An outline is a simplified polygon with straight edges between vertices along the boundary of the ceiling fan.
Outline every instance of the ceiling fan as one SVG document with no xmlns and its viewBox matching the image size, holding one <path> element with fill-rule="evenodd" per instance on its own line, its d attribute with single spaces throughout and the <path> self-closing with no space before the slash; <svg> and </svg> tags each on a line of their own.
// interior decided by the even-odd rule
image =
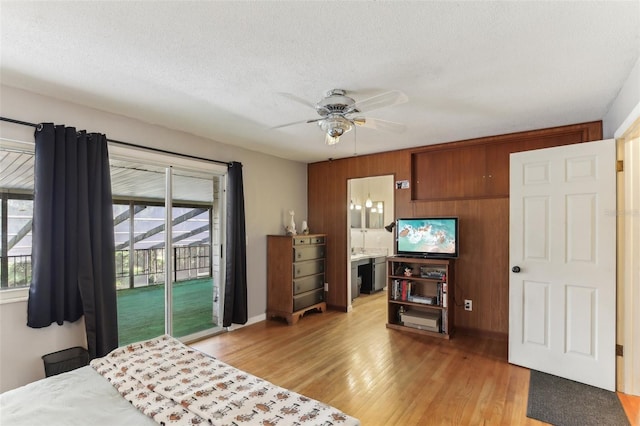
<svg viewBox="0 0 640 426">
<path fill-rule="evenodd" d="M 356 101 L 347 95 L 347 91 L 342 89 L 332 89 L 327 92 L 324 98 L 315 104 L 309 102 L 294 95 L 286 93 L 280 94 L 295 101 L 314 108 L 320 117 L 285 124 L 273 127 L 275 129 L 305 123 L 317 123 L 325 134 L 325 142 L 329 145 L 333 145 L 339 142 L 339 137 L 353 129 L 355 125 L 369 128 L 390 131 L 398 133 L 404 131 L 405 127 L 403 124 L 390 121 L 359 116 L 357 114 L 366 113 L 372 110 L 408 102 L 408 97 L 403 93 L 396 90 L 383 93 L 360 101 Z"/>
</svg>

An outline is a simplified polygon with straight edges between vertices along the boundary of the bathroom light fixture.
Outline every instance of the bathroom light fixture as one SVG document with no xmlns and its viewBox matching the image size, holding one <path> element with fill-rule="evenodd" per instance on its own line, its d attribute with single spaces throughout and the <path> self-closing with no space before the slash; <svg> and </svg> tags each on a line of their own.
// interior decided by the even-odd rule
<svg viewBox="0 0 640 426">
<path fill-rule="evenodd" d="M 389 232 L 393 232 L 393 228 L 394 229 L 396 225 L 395 222 L 391 222 L 389 225 L 385 226 L 385 230 Z"/>
</svg>

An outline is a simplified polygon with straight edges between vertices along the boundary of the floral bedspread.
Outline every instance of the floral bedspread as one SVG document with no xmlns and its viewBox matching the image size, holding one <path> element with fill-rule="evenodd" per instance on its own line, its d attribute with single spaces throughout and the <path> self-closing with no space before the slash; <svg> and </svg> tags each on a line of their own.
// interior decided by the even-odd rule
<svg viewBox="0 0 640 426">
<path fill-rule="evenodd" d="M 109 380 L 125 399 L 145 414 L 162 425 L 196 425 L 200 424 L 225 425 L 359 425 L 359 421 L 330 406 L 278 386 L 230 366 L 189 347 L 167 335 L 118 348 L 104 357 L 92 360 L 91 365 L 95 370 Z"/>
</svg>

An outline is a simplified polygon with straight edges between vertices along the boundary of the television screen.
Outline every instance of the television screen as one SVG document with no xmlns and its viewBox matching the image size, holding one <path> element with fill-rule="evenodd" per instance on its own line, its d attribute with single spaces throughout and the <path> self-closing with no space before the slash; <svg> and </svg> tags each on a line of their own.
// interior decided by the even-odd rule
<svg viewBox="0 0 640 426">
<path fill-rule="evenodd" d="M 454 217 L 432 218 L 401 218 L 397 220 L 396 227 L 396 252 L 398 255 L 422 257 L 449 258 L 457 258 L 459 254 L 458 227 L 458 218 Z"/>
</svg>

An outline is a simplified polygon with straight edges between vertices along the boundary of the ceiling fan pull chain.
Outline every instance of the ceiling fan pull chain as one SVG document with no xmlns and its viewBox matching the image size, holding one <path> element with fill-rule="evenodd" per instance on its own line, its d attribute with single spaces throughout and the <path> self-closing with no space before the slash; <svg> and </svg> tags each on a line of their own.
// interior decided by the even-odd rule
<svg viewBox="0 0 640 426">
<path fill-rule="evenodd" d="M 357 156 L 357 126 L 354 126 L 353 130 L 354 132 L 354 151 L 353 155 L 356 156 Z"/>
</svg>

